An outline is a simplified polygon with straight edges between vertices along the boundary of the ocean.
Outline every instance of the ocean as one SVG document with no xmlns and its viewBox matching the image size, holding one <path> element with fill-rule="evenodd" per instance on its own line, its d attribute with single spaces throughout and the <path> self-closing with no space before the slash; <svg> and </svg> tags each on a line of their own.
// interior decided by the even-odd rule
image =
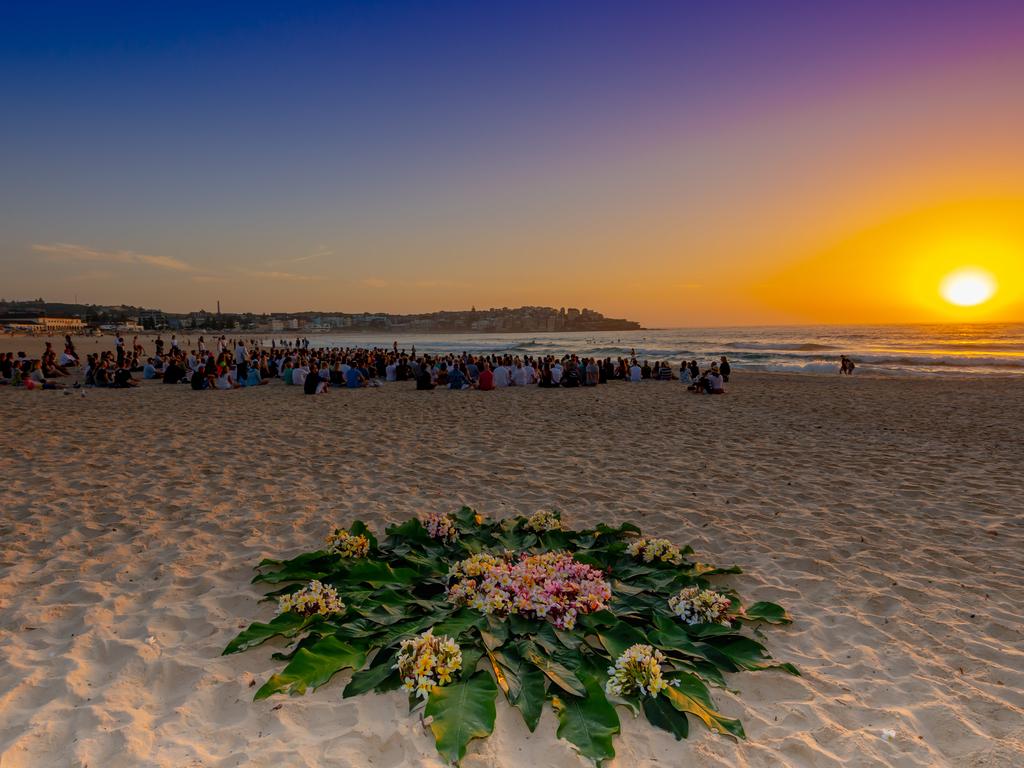
<svg viewBox="0 0 1024 768">
<path fill-rule="evenodd" d="M 690 328 L 637 331 L 565 333 L 451 334 L 324 333 L 311 338 L 311 344 L 331 346 L 391 346 L 396 339 L 401 350 L 415 346 L 418 352 L 444 353 L 448 352 L 503 353 L 539 356 L 569 352 L 586 356 L 613 357 L 630 355 L 634 349 L 638 358 L 652 361 L 668 359 L 674 366 L 684 359 L 695 359 L 703 365 L 725 354 L 737 370 L 803 373 L 837 373 L 839 356 L 844 353 L 854 359 L 859 374 L 928 376 L 981 374 L 1024 375 L 1024 323 L 1004 324 L 941 325 L 817 326 Z M 276 338 L 290 338 L 284 332 Z"/>
</svg>

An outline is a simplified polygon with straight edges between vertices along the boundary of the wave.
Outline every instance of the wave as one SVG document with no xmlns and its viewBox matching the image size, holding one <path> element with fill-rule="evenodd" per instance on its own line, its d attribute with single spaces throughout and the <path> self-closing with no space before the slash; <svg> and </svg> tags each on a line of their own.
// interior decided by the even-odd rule
<svg viewBox="0 0 1024 768">
<path fill-rule="evenodd" d="M 841 350 L 841 347 L 830 344 L 814 343 L 810 342 L 793 344 L 764 342 L 754 342 L 739 341 L 735 342 L 729 342 L 722 345 L 724 348 L 737 349 L 795 351 L 808 351 Z"/>
</svg>

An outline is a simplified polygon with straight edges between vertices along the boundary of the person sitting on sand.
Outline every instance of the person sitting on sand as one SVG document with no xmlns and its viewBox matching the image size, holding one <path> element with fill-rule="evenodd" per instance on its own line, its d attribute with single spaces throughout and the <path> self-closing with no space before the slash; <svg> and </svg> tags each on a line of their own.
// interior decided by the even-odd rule
<svg viewBox="0 0 1024 768">
<path fill-rule="evenodd" d="M 435 387 L 430 367 L 427 365 L 421 365 L 416 375 L 416 390 L 433 390 Z"/>
<path fill-rule="evenodd" d="M 303 382 L 303 390 L 305 395 L 315 395 L 327 390 L 321 390 L 321 386 L 322 382 L 315 368 L 305 378 Z"/>
<path fill-rule="evenodd" d="M 136 387 L 140 384 L 132 376 L 131 371 L 128 365 L 124 364 L 115 371 L 113 386 L 116 388 L 129 388 Z"/>
<path fill-rule="evenodd" d="M 229 390 L 239 388 L 239 386 L 233 377 L 230 368 L 226 365 L 221 365 L 218 370 L 218 375 L 215 381 L 215 387 L 219 390 Z"/>
<path fill-rule="evenodd" d="M 713 364 L 706 378 L 707 386 L 707 390 L 709 394 L 724 394 L 724 380 L 717 366 Z"/>
<path fill-rule="evenodd" d="M 449 381 L 448 388 L 455 390 L 470 389 L 471 385 L 466 375 L 460 366 L 453 366 L 449 374 Z"/>
<path fill-rule="evenodd" d="M 349 369 L 346 373 L 346 388 L 357 388 L 366 387 L 368 384 L 368 379 L 359 368 L 353 365 Z"/>
<path fill-rule="evenodd" d="M 488 391 L 495 389 L 493 372 L 489 363 L 484 362 L 482 368 L 479 373 L 477 387 L 479 390 Z"/>
</svg>

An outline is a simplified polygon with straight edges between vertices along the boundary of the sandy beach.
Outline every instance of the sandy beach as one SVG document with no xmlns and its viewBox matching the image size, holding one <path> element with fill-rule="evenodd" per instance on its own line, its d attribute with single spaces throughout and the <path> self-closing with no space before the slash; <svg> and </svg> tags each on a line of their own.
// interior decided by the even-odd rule
<svg viewBox="0 0 1024 768">
<path fill-rule="evenodd" d="M 250 579 L 255 562 L 314 548 L 332 526 L 360 517 L 378 528 L 422 511 L 469 505 L 498 517 L 554 505 L 575 525 L 631 520 L 716 562 L 745 569 L 729 580 L 746 598 L 779 601 L 793 613 L 793 625 L 766 630 L 764 640 L 777 659 L 797 664 L 803 677 L 765 671 L 735 677 L 741 695 L 714 692 L 724 713 L 743 720 L 749 740 L 738 744 L 695 725 L 682 743 L 625 713 L 615 766 L 1011 766 L 1024 764 L 1024 447 L 1020 432 L 1024 379 L 874 379 L 738 374 L 726 397 L 693 397 L 676 383 L 610 384 L 593 390 L 415 391 L 411 383 L 310 397 L 281 384 L 226 393 L 149 383 L 135 391 L 93 390 L 84 396 L 0 388 L 4 493 L 0 561 L 0 767 L 5 768 L 441 766 L 431 739 L 398 693 L 340 699 L 347 672 L 311 696 L 252 702 L 253 686 L 278 668 L 267 647 L 226 658 L 219 653 L 240 628 L 274 613 Z M 558 741 L 550 710 L 533 735 L 502 701 L 494 736 L 472 744 L 465 766 L 584 766 L 567 743 Z"/>
</svg>

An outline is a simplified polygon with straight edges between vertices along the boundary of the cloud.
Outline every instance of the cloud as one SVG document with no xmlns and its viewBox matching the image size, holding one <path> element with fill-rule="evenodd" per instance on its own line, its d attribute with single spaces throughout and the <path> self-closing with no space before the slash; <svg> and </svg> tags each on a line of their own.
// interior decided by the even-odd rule
<svg viewBox="0 0 1024 768">
<path fill-rule="evenodd" d="M 389 284 L 385 280 L 375 277 L 369 277 L 359 281 L 363 286 L 371 288 L 385 288 Z"/>
<path fill-rule="evenodd" d="M 172 257 L 146 254 L 128 250 L 103 250 L 91 248 L 83 245 L 70 243 L 55 243 L 51 244 L 32 244 L 31 249 L 36 252 L 45 254 L 49 260 L 60 262 L 76 262 L 111 263 L 129 265 L 141 265 L 179 272 L 191 272 L 196 269 L 186 262 Z"/>
<path fill-rule="evenodd" d="M 205 284 L 220 283 L 225 281 L 225 277 L 220 276 L 204 274 L 202 275 L 195 275 L 191 277 L 192 282 L 199 284 Z"/>
<path fill-rule="evenodd" d="M 313 252 L 306 255 L 280 260 L 266 262 L 268 266 L 291 264 L 297 264 L 307 262 L 318 258 L 330 256 L 334 254 L 333 250 L 323 245 L 319 245 Z"/>
<path fill-rule="evenodd" d="M 254 278 L 296 282 L 310 281 L 322 279 L 317 275 L 308 275 L 282 271 L 275 271 L 243 270 L 246 275 Z"/>
</svg>

